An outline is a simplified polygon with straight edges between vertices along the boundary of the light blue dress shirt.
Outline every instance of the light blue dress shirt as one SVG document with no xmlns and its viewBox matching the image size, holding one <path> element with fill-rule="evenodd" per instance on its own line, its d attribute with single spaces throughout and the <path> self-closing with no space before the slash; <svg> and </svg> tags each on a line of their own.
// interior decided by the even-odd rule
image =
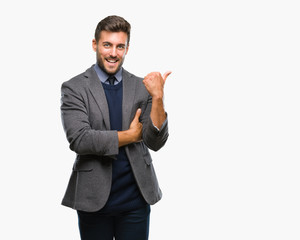
<svg viewBox="0 0 300 240">
<path fill-rule="evenodd" d="M 97 62 L 94 66 L 94 70 L 95 70 L 98 76 L 98 77 L 102 83 L 109 84 L 109 81 L 107 80 L 109 76 L 109 75 L 102 70 L 98 65 Z M 114 75 L 116 79 L 116 82 L 115 80 L 114 85 L 116 85 L 120 82 L 122 81 L 122 71 L 123 69 L 122 68 L 115 74 Z"/>
</svg>

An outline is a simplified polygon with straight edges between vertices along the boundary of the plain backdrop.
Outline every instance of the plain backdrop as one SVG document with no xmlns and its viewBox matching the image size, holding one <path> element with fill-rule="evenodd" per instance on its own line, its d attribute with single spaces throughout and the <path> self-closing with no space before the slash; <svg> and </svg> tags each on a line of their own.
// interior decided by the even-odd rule
<svg viewBox="0 0 300 240">
<path fill-rule="evenodd" d="M 150 231 L 150 240 L 180 240 L 184 239 L 215 240 L 293 240 L 300 239 L 300 173 L 299 150 L 300 138 L 299 88 L 300 40 L 300 10 L 298 1 L 284 0 L 263 0 L 241 1 L 236 0 L 184 1 L 90 1 L 57 1 L 17 0 L 0 2 L 1 120 L 0 227 L 0 239 L 52 240 L 56 239 L 79 240 L 76 212 L 60 205 L 71 171 L 75 155 L 69 148 L 61 123 L 60 114 L 60 86 L 65 81 L 84 71 L 95 63 L 95 55 L 91 46 L 95 28 L 98 22 L 106 16 L 114 14 L 122 16 L 132 24 L 130 48 L 123 67 L 141 78 L 152 71 L 173 71 L 165 84 L 165 106 L 169 116 L 169 141 L 161 151 L 152 153 L 154 164 L 163 194 L 163 199 L 152 207 Z"/>
</svg>

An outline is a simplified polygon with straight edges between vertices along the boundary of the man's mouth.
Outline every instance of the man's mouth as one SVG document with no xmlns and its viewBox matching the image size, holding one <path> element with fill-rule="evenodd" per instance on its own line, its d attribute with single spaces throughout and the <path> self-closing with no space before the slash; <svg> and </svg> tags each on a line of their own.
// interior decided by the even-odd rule
<svg viewBox="0 0 300 240">
<path fill-rule="evenodd" d="M 106 59 L 106 61 L 110 63 L 114 63 L 118 62 L 118 59 Z"/>
</svg>

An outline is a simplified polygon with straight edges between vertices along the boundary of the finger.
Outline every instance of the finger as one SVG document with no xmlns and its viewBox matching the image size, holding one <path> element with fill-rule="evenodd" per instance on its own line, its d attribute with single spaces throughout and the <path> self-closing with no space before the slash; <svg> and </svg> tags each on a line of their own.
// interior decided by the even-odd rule
<svg viewBox="0 0 300 240">
<path fill-rule="evenodd" d="M 163 80 L 166 81 L 167 77 L 173 72 L 171 71 L 167 71 L 167 72 L 163 74 Z"/>
<path fill-rule="evenodd" d="M 137 120 L 138 121 L 141 114 L 141 110 L 142 109 L 138 108 L 135 115 L 134 120 Z"/>
</svg>

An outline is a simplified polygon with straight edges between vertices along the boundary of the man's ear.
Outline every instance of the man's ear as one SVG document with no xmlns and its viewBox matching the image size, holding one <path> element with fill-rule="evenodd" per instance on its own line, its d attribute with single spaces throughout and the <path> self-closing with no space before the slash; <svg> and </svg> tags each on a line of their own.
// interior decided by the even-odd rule
<svg viewBox="0 0 300 240">
<path fill-rule="evenodd" d="M 92 42 L 92 46 L 94 51 L 96 52 L 97 50 L 97 43 L 95 39 L 93 39 Z"/>
<path fill-rule="evenodd" d="M 129 48 L 129 43 L 126 48 L 126 51 L 125 56 L 128 52 Z"/>
</svg>

